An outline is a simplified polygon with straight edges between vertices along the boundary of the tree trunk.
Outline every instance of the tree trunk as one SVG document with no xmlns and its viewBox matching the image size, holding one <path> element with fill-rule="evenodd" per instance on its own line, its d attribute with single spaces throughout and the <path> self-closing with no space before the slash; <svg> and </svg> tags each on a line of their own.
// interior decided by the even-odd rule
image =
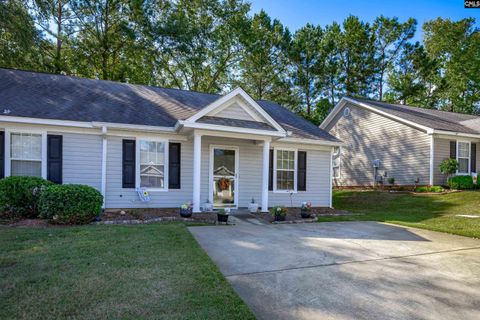
<svg viewBox="0 0 480 320">
<path fill-rule="evenodd" d="M 58 74 L 62 71 L 61 55 L 62 43 L 62 22 L 63 24 L 62 17 L 63 14 L 62 9 L 62 1 L 60 0 L 58 1 L 57 16 L 57 39 L 56 48 L 55 65 L 55 69 Z"/>
</svg>

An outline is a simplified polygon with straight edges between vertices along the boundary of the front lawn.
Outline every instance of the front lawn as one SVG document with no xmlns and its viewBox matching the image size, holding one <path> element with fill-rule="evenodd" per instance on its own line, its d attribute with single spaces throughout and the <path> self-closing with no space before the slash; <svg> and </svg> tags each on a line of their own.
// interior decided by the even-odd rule
<svg viewBox="0 0 480 320">
<path fill-rule="evenodd" d="M 337 191 L 333 195 L 333 204 L 335 208 L 356 213 L 361 213 L 365 215 L 326 217 L 320 217 L 318 221 L 343 221 L 362 220 L 379 221 L 421 228 L 466 236 L 480 238 L 480 192 L 467 191 L 440 195 L 419 195 L 370 191 Z M 479 216 L 479 218 L 471 218 L 459 217 L 455 215 L 472 215 Z"/>
<path fill-rule="evenodd" d="M 146 225 L 25 228 L 0 227 L 0 319 L 121 319 L 250 319 L 254 317 L 248 308 L 236 294 L 217 268 L 195 241 L 183 223 Z"/>
</svg>

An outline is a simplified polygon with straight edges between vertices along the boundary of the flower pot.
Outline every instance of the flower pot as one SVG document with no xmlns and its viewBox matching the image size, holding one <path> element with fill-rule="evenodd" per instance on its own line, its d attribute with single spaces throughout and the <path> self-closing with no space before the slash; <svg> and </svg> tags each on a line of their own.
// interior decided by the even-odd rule
<svg viewBox="0 0 480 320">
<path fill-rule="evenodd" d="M 256 213 L 258 211 L 258 207 L 259 207 L 257 203 L 251 203 L 248 205 L 248 209 L 250 213 Z"/>
<path fill-rule="evenodd" d="M 303 210 L 302 208 L 301 213 L 301 217 L 304 218 L 310 218 L 311 216 L 311 214 L 309 210 Z"/>
<path fill-rule="evenodd" d="M 181 208 L 180 211 L 180 215 L 185 218 L 188 218 L 192 216 L 192 208 L 184 209 Z"/>
<path fill-rule="evenodd" d="M 286 215 L 275 215 L 275 218 L 274 216 L 275 221 L 285 221 L 286 217 Z"/>
<path fill-rule="evenodd" d="M 218 222 L 222 222 L 226 223 L 228 222 L 228 218 L 229 216 L 225 214 L 217 214 L 217 218 Z"/>
</svg>

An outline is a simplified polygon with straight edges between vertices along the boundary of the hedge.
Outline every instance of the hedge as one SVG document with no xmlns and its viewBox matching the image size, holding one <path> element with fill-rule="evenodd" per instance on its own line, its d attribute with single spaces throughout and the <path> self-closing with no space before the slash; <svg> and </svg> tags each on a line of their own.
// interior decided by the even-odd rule
<svg viewBox="0 0 480 320">
<path fill-rule="evenodd" d="M 37 206 L 40 195 L 46 187 L 53 185 L 53 183 L 47 180 L 38 177 L 20 176 L 11 176 L 0 180 L 0 215 L 4 218 L 38 218 L 38 213 Z"/>
<path fill-rule="evenodd" d="M 38 205 L 41 218 L 48 219 L 51 223 L 62 224 L 85 224 L 90 222 L 101 213 L 101 209 L 103 201 L 103 197 L 100 192 L 92 187 L 84 185 L 67 184 L 65 185 L 54 185 L 47 188 L 41 195 Z"/>
<path fill-rule="evenodd" d="M 468 175 L 458 175 L 460 176 L 455 176 L 449 179 L 447 185 L 452 189 L 473 189 L 474 187 L 473 180 L 472 176 Z"/>
</svg>

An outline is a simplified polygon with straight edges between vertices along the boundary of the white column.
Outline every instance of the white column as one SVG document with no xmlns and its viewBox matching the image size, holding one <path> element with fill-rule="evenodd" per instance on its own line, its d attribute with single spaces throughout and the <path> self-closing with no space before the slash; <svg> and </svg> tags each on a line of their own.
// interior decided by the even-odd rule
<svg viewBox="0 0 480 320">
<path fill-rule="evenodd" d="M 193 160 L 193 212 L 200 212 L 200 183 L 201 183 L 200 179 L 201 175 L 200 176 L 201 170 L 201 134 L 194 133 Z"/>
<path fill-rule="evenodd" d="M 431 135 L 430 136 L 430 161 L 429 180 L 429 184 L 432 186 L 434 183 L 434 138 L 433 134 Z"/>
<path fill-rule="evenodd" d="M 263 156 L 262 179 L 262 196 L 261 211 L 264 212 L 268 212 L 268 199 L 269 171 L 269 162 L 270 146 L 270 142 L 269 140 L 265 140 L 263 144 Z"/>
<path fill-rule="evenodd" d="M 103 203 L 102 208 L 105 208 L 106 198 L 106 179 L 107 159 L 107 129 L 104 125 L 104 127 L 102 127 L 102 154 L 101 183 L 101 192 L 103 196 Z"/>
</svg>

